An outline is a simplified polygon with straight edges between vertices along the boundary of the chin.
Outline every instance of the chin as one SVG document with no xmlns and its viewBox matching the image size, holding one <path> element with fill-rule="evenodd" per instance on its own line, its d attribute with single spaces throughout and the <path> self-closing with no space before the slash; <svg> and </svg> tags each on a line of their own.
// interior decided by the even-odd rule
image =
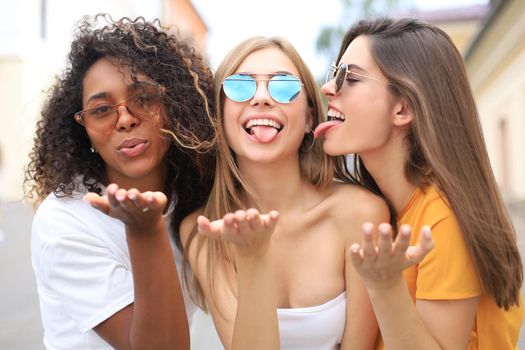
<svg viewBox="0 0 525 350">
<path fill-rule="evenodd" d="M 323 145 L 323 150 L 327 155 L 334 156 L 345 155 L 351 153 L 349 152 L 348 152 L 339 145 L 338 144 L 334 145 L 329 142 L 326 142 L 326 139 Z"/>
</svg>

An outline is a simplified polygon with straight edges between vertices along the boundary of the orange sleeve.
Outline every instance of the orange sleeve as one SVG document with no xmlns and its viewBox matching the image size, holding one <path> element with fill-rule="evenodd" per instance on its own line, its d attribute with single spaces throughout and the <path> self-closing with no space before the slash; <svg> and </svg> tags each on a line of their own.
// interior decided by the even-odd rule
<svg viewBox="0 0 525 350">
<path fill-rule="evenodd" d="M 416 288 L 416 299 L 438 300 L 463 299 L 481 295 L 482 291 L 472 260 L 465 243 L 458 223 L 454 215 L 448 207 L 444 206 L 432 214 L 435 218 L 426 222 L 434 222 L 431 226 L 435 246 L 418 266 Z M 436 220 L 436 215 L 441 219 Z"/>
</svg>

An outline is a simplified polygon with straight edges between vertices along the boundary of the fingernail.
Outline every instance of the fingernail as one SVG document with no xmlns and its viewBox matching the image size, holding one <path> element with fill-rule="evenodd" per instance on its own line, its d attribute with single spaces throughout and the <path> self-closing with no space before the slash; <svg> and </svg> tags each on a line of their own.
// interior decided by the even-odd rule
<svg viewBox="0 0 525 350">
<path fill-rule="evenodd" d="M 430 239 L 431 239 L 431 228 L 428 226 L 424 226 L 422 230 L 423 230 L 423 235 L 424 233 L 425 238 Z"/>
<path fill-rule="evenodd" d="M 135 200 L 137 199 L 137 195 L 134 193 L 132 193 L 128 195 L 131 200 Z"/>
<path fill-rule="evenodd" d="M 389 228 L 387 224 L 382 224 L 379 226 L 379 230 L 381 234 L 385 236 L 388 235 L 389 231 Z"/>
<path fill-rule="evenodd" d="M 410 236 L 411 232 L 411 230 L 410 226 L 406 225 L 402 225 L 404 226 L 401 226 L 401 231 L 402 235 L 406 236 Z"/>
<path fill-rule="evenodd" d="M 374 226 L 370 223 L 365 223 L 362 228 L 364 233 L 366 234 L 364 235 L 371 235 L 373 227 Z"/>
<path fill-rule="evenodd" d="M 359 250 L 359 245 L 355 244 L 351 246 L 351 250 L 353 253 L 357 253 Z"/>
</svg>

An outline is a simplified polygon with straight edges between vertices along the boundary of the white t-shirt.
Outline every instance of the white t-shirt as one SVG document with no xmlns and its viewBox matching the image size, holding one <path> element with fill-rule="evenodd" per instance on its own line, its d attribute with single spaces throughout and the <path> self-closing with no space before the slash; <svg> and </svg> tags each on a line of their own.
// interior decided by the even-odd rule
<svg viewBox="0 0 525 350">
<path fill-rule="evenodd" d="M 124 225 L 121 221 L 112 218 L 93 208 L 82 199 L 84 193 L 77 193 L 73 197 L 57 198 L 53 193 L 45 199 L 38 209 L 33 221 L 31 245 L 32 255 L 32 264 L 35 272 L 44 331 L 44 344 L 47 349 L 98 349 L 113 349 L 91 329 L 134 301 L 134 293 L 132 272 Z M 173 250 L 180 279 L 181 277 L 182 255 L 172 242 Z M 190 322 L 197 307 L 185 296 L 187 313 Z M 164 217 L 169 228 L 169 217 L 174 208 L 170 208 Z"/>
</svg>

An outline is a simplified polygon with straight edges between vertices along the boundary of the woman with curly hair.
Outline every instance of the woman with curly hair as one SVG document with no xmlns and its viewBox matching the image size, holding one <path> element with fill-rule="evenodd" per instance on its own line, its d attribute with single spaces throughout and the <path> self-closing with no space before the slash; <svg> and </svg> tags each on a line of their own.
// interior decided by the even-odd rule
<svg viewBox="0 0 525 350">
<path fill-rule="evenodd" d="M 181 262 L 179 227 L 182 218 L 203 205 L 210 189 L 213 176 L 213 147 L 215 133 L 208 100 L 211 96 L 211 73 L 202 57 L 187 43 L 163 30 L 158 22 L 147 22 L 142 18 L 132 20 L 125 18 L 115 22 L 100 14 L 93 22 L 86 18 L 80 25 L 68 57 L 68 67 L 55 84 L 42 111 L 25 179 L 26 195 L 39 205 L 34 219 L 32 233 L 32 262 L 36 276 L 44 330 L 44 344 L 49 349 L 171 348 L 189 348 L 188 320 L 179 278 Z M 97 23 L 101 18 L 107 22 L 103 28 Z"/>
</svg>

